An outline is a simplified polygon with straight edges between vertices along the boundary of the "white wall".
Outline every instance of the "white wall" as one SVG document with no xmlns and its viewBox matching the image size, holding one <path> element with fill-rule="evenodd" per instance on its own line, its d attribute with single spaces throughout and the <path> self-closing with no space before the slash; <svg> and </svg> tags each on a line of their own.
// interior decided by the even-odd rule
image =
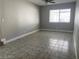
<svg viewBox="0 0 79 59">
<path fill-rule="evenodd" d="M 4 21 L 2 25 L 2 29 L 3 37 L 7 39 L 8 41 L 10 39 L 18 36 L 24 34 L 38 29 L 39 25 L 39 10 L 38 6 L 35 5 L 31 3 L 26 1 L 27 0 L 4 0 L 3 5 L 4 9 L 3 7 L 3 15 Z"/>
<path fill-rule="evenodd" d="M 2 11 L 2 0 L 0 0 L 0 40 L 1 38 L 1 34 L 2 36 L 1 29 L 1 23 Z"/>
<path fill-rule="evenodd" d="M 75 48 L 76 58 L 77 59 L 79 58 L 79 0 L 77 0 L 76 5 L 76 12 L 75 16 L 74 29 L 74 44 Z"/>
</svg>

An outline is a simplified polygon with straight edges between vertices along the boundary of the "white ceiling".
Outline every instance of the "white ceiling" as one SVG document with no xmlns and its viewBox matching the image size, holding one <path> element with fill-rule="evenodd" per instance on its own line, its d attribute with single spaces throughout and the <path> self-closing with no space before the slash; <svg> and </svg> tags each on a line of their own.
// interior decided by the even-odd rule
<svg viewBox="0 0 79 59">
<path fill-rule="evenodd" d="M 42 6 L 42 5 L 46 5 L 46 3 L 42 0 L 27 0 L 30 1 L 35 4 Z M 76 0 L 53 0 L 57 3 L 54 4 L 66 3 L 70 2 L 74 2 Z"/>
</svg>

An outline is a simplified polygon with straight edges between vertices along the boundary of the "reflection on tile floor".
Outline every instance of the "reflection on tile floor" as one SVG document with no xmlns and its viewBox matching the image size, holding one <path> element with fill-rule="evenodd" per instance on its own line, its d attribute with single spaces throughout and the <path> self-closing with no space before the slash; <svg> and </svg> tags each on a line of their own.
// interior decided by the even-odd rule
<svg viewBox="0 0 79 59">
<path fill-rule="evenodd" d="M 72 33 L 66 33 L 56 32 L 52 32 L 40 31 L 36 33 L 25 37 L 10 43 L 5 45 L 6 46 L 0 47 L 0 59 L 75 59 L 74 50 L 73 44 Z"/>
<path fill-rule="evenodd" d="M 49 47 L 50 49 L 54 49 L 54 50 L 63 52 L 68 53 L 68 50 L 69 42 L 67 41 L 55 39 L 49 39 Z"/>
</svg>

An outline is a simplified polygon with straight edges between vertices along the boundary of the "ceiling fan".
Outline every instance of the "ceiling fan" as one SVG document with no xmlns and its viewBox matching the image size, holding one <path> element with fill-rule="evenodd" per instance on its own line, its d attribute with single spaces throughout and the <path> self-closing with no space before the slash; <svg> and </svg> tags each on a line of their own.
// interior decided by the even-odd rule
<svg viewBox="0 0 79 59">
<path fill-rule="evenodd" d="M 46 2 L 44 3 L 57 3 L 53 0 L 42 0 Z"/>
</svg>

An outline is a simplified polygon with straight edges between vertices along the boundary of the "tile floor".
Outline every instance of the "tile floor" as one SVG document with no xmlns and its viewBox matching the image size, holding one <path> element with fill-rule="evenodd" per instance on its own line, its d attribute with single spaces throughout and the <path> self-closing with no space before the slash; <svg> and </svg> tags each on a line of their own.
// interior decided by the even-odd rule
<svg viewBox="0 0 79 59">
<path fill-rule="evenodd" d="M 38 32 L 33 34 L 20 39 L 5 45 L 5 46 L 0 47 L 0 59 L 75 59 L 74 48 L 73 44 L 72 33 L 68 33 L 58 32 L 50 32 L 44 31 L 40 31 Z"/>
</svg>

